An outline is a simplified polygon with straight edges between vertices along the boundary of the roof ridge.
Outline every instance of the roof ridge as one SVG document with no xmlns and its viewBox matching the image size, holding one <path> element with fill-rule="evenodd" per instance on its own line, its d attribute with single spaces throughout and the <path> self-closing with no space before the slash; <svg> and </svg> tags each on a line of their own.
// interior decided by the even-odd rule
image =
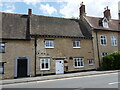
<svg viewBox="0 0 120 90">
<path fill-rule="evenodd" d="M 28 15 L 26 14 L 22 14 L 12 13 L 4 12 L 0 12 L 1 14 L 5 14 L 14 15 Z"/>
<path fill-rule="evenodd" d="M 83 16 L 86 17 L 94 18 L 98 18 L 101 19 L 105 17 L 100 17 L 88 16 Z M 119 19 L 111 19 L 109 20 L 120 21 Z"/>
<path fill-rule="evenodd" d="M 69 18 L 59 17 L 50 16 L 40 15 L 33 14 L 30 16 L 37 16 L 49 18 L 53 18 L 60 19 L 71 20 L 73 18 Z M 76 18 L 76 20 L 77 20 L 77 19 Z"/>
</svg>

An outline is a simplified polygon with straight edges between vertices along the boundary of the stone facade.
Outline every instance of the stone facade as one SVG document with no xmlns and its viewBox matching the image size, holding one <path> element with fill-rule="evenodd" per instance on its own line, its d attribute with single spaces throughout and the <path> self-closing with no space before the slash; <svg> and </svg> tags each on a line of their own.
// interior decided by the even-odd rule
<svg viewBox="0 0 120 90">
<path fill-rule="evenodd" d="M 36 64 L 37 68 L 37 74 L 53 73 L 55 73 L 55 61 L 57 58 L 60 59 L 64 58 L 64 61 L 67 61 L 67 63 L 64 63 L 64 68 L 65 72 L 76 71 L 84 70 L 88 70 L 95 69 L 96 65 L 96 63 L 98 62 L 94 61 L 94 65 L 90 66 L 89 67 L 88 60 L 89 59 L 94 59 L 93 50 L 92 44 L 92 40 L 90 39 L 84 39 L 72 38 L 74 39 L 68 38 L 38 38 L 37 41 L 37 66 Z M 48 71 L 41 71 L 40 68 L 40 58 L 46 58 L 44 57 L 49 57 L 50 59 L 50 70 Z M 75 57 L 83 57 L 84 59 L 84 67 L 82 68 L 74 68 L 74 62 L 73 58 Z M 50 49 L 52 48 L 45 48 L 45 47 L 44 43 L 45 39 L 53 39 L 54 41 L 54 46 L 55 44 L 54 48 Z M 81 48 L 73 48 L 72 43 L 73 40 L 80 40 Z M 67 71 L 66 68 L 66 67 L 68 67 Z M 69 58 L 72 57 L 72 59 Z"/>
<path fill-rule="evenodd" d="M 30 59 L 30 73 L 33 77 L 34 75 L 34 45 L 32 39 L 31 41 L 27 41 L 13 40 L 5 40 L 1 42 L 5 42 L 5 53 L 0 53 L 2 56 L 2 62 L 6 62 L 4 65 L 4 74 L 2 74 L 2 78 L 5 79 L 10 78 L 14 78 L 15 74 L 14 76 L 15 70 L 15 61 L 16 57 L 29 57 Z"/>
<path fill-rule="evenodd" d="M 115 51 L 120 51 L 120 37 L 119 20 L 115 20 L 111 19 L 110 9 L 107 8 L 104 14 L 105 14 L 103 18 L 93 17 L 86 16 L 85 11 L 85 4 L 80 14 L 80 19 L 70 19 L 51 17 L 36 15 L 32 15 L 32 10 L 28 10 L 30 11 L 28 15 L 24 15 L 4 13 L 0 13 L 1 16 L 2 14 L 2 24 L 3 28 L 0 29 L 2 33 L 2 35 L 0 35 L 0 39 L 3 39 L 0 42 L 1 46 L 0 50 L 2 48 L 2 44 L 1 43 L 5 43 L 5 52 L 1 53 L 0 54 L 0 65 L 4 64 L 3 69 L 4 67 L 4 73 L 0 75 L 2 78 L 0 79 L 6 79 L 22 77 L 41 75 L 50 74 L 57 74 L 56 71 L 58 67 L 57 66 L 57 61 L 62 60 L 58 66 L 61 65 L 60 68 L 63 67 L 63 71 L 62 74 L 64 73 L 80 71 L 85 70 L 90 70 L 97 69 L 100 65 L 102 61 L 102 58 L 101 53 L 105 52 L 109 54 Z M 45 40 L 53 40 L 54 46 L 53 48 L 46 48 L 45 45 Z M 101 35 L 105 35 L 107 40 L 107 45 L 103 46 L 101 45 L 100 41 L 100 37 Z M 111 37 L 112 36 L 116 36 L 117 38 L 117 46 L 112 46 Z M 75 40 L 80 41 L 80 47 L 78 48 L 73 48 L 73 41 Z M 103 23 L 105 19 L 110 27 L 104 27 Z M 41 69 L 42 67 L 50 68 L 45 70 Z M 49 60 L 43 60 L 43 58 L 49 58 Z M 92 65 L 88 64 L 92 61 L 93 61 Z M 77 66 L 79 67 L 75 67 L 75 64 Z M 81 65 L 83 67 L 80 67 L 80 63 Z M 50 61 L 50 63 L 47 62 Z M 76 60 L 74 59 L 77 58 Z"/>
<path fill-rule="evenodd" d="M 118 41 L 119 39 L 118 33 L 119 34 L 118 32 L 102 31 L 97 31 L 99 32 L 93 32 L 94 39 L 93 40 L 94 44 L 93 42 L 94 48 L 94 54 L 96 59 L 95 60 L 99 61 L 97 62 L 101 64 L 102 62 L 102 53 L 108 53 L 108 54 L 112 53 L 116 51 L 118 51 L 119 46 L 119 41 L 117 42 L 118 44 L 117 46 L 112 46 L 111 36 L 116 36 Z M 101 35 L 105 35 L 107 39 L 107 45 L 105 46 L 101 45 L 100 37 Z M 98 65 L 99 67 L 99 64 Z"/>
</svg>

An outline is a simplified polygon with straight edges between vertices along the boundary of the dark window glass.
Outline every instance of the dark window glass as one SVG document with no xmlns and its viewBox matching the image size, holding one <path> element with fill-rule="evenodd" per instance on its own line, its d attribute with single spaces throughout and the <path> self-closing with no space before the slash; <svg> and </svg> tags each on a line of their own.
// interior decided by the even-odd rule
<svg viewBox="0 0 120 90">
<path fill-rule="evenodd" d="M 5 44 L 4 43 L 0 43 L 0 53 L 4 53 L 5 51 Z"/>
</svg>

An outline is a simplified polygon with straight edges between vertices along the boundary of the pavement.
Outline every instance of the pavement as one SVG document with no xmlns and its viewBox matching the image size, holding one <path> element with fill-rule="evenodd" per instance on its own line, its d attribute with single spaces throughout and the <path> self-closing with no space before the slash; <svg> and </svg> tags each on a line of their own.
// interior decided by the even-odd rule
<svg viewBox="0 0 120 90">
<path fill-rule="evenodd" d="M 120 70 L 114 70 L 110 71 L 94 71 L 80 72 L 74 73 L 64 74 L 54 75 L 44 76 L 30 77 L 25 78 L 11 79 L 2 80 L 0 83 L 0 85 L 10 84 L 19 83 L 31 82 L 38 81 L 51 80 L 55 79 L 59 79 L 63 78 L 61 79 L 65 78 L 78 77 L 83 76 L 96 75 L 103 74 L 116 73 L 120 72 Z"/>
</svg>

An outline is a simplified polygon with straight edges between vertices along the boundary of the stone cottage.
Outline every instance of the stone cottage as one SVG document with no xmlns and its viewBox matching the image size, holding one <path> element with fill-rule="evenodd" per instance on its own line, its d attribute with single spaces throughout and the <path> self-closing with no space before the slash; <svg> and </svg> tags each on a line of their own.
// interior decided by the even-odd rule
<svg viewBox="0 0 120 90">
<path fill-rule="evenodd" d="M 0 65 L 0 75 L 3 77 L 0 79 L 16 78 L 34 76 L 38 76 L 56 74 L 62 74 L 72 72 L 76 72 L 86 70 L 92 70 L 98 68 L 101 64 L 102 60 L 102 56 L 104 56 L 115 51 L 116 51 L 120 50 L 120 44 L 119 46 L 120 36 L 120 31 L 118 27 L 120 21 L 111 19 L 110 10 L 107 8 L 104 12 L 104 17 L 102 18 L 93 17 L 89 16 L 86 16 L 85 9 L 85 5 L 82 4 L 80 8 L 80 19 L 71 19 L 55 17 L 52 17 L 37 15 L 32 14 L 32 10 L 30 8 L 28 11 L 28 15 L 21 14 L 0 13 L 1 24 L 0 33 L 1 31 L 0 40 L 1 38 L 0 45 L 0 54 L 1 58 Z"/>
</svg>

